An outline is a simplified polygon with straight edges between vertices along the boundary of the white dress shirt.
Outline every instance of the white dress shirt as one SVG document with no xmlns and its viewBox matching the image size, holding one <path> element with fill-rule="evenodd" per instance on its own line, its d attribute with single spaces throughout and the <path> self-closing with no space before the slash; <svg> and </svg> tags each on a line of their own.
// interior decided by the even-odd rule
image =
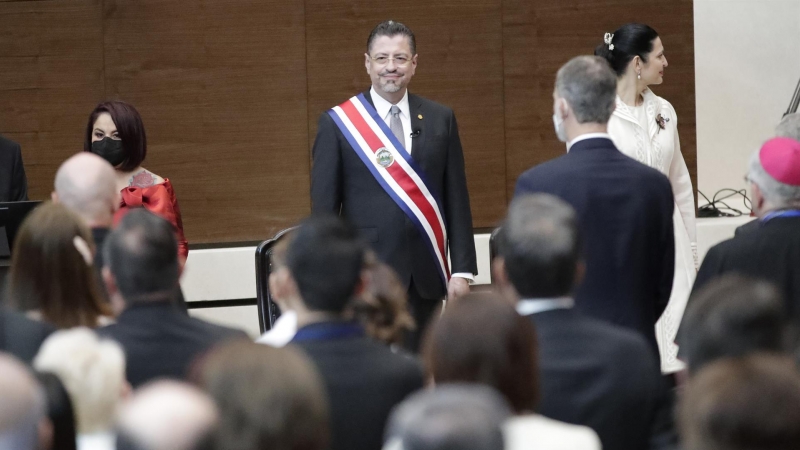
<svg viewBox="0 0 800 450">
<path fill-rule="evenodd" d="M 288 344 L 293 338 L 297 330 L 297 313 L 291 310 L 283 311 L 280 317 L 276 320 L 272 328 L 254 342 L 267 345 L 274 347 L 282 347 Z"/>
<path fill-rule="evenodd" d="M 402 98 L 396 105 L 400 110 L 400 117 L 405 137 L 405 150 L 410 156 L 412 144 L 412 134 L 410 114 L 410 108 L 408 98 L 408 92 L 407 88 Z M 379 117 L 382 117 L 387 126 L 390 126 L 391 114 L 390 109 L 394 105 L 382 97 L 375 91 L 374 87 L 371 87 L 370 94 L 375 108 Z M 471 282 L 475 281 L 473 275 L 469 273 L 454 273 L 450 276 L 464 278 Z"/>
</svg>

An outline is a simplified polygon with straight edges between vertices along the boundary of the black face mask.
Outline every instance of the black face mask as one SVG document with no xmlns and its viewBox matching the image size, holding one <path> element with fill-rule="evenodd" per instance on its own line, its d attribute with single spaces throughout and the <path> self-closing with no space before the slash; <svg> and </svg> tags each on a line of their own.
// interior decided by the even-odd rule
<svg viewBox="0 0 800 450">
<path fill-rule="evenodd" d="M 114 140 L 107 136 L 102 139 L 102 140 L 93 142 L 91 148 L 91 152 L 101 157 L 107 161 L 113 166 L 115 167 L 122 163 L 127 158 L 121 140 Z"/>
</svg>

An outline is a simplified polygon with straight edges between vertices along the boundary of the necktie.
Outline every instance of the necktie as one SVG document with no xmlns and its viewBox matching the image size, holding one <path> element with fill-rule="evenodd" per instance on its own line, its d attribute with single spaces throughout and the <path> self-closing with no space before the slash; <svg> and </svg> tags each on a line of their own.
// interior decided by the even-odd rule
<svg viewBox="0 0 800 450">
<path fill-rule="evenodd" d="M 393 133 L 404 149 L 405 149 L 405 139 L 403 127 L 400 117 L 400 108 L 395 105 L 392 105 L 390 111 L 391 116 L 390 121 L 390 128 Z"/>
</svg>

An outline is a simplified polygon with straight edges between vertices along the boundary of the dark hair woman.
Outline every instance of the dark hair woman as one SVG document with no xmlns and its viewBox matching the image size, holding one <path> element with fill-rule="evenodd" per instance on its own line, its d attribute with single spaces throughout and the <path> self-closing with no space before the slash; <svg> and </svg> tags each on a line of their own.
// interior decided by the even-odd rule
<svg viewBox="0 0 800 450">
<path fill-rule="evenodd" d="M 657 323 L 656 332 L 661 358 L 662 371 L 675 372 L 682 369 L 682 365 L 677 359 L 677 348 L 674 344 L 675 334 L 680 323 L 698 266 L 697 252 L 694 195 L 689 172 L 681 152 L 675 109 L 668 101 L 654 94 L 650 89 L 650 85 L 660 85 L 663 81 L 664 72 L 668 65 L 662 41 L 655 29 L 643 24 L 629 23 L 619 28 L 613 33 L 606 33 L 602 43 L 595 49 L 595 55 L 605 58 L 617 74 L 618 78 L 616 108 L 608 124 L 608 131 L 619 150 L 631 157 L 662 172 L 669 178 L 675 197 L 675 208 L 673 216 L 676 254 L 672 294 L 667 308 Z"/>
<path fill-rule="evenodd" d="M 121 101 L 109 101 L 98 104 L 90 115 L 86 129 L 84 150 L 94 153 L 104 158 L 117 170 L 117 185 L 121 192 L 121 206 L 115 218 L 116 223 L 127 210 L 136 207 L 144 207 L 150 211 L 170 221 L 175 228 L 179 246 L 180 261 L 185 261 L 188 254 L 188 244 L 185 238 L 181 215 L 176 196 L 170 180 L 149 171 L 142 166 L 147 153 L 147 141 L 144 127 L 140 114 L 132 105 Z"/>
</svg>

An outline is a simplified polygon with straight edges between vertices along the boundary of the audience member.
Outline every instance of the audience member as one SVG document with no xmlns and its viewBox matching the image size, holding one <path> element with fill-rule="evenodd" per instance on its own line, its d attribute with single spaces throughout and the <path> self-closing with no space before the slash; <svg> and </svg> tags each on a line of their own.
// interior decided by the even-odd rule
<svg viewBox="0 0 800 450">
<path fill-rule="evenodd" d="M 785 306 L 779 292 L 769 283 L 734 274 L 728 274 L 712 281 L 695 293 L 684 317 L 679 336 L 680 351 L 690 374 L 697 372 L 707 364 L 724 357 L 739 357 L 756 352 L 772 352 L 779 353 L 788 351 L 789 326 Z"/>
<path fill-rule="evenodd" d="M 291 233 L 281 237 L 273 248 L 270 261 L 271 268 L 268 281 L 270 295 L 272 299 L 280 309 L 281 314 L 270 329 L 255 342 L 276 347 L 282 347 L 289 343 L 297 331 L 297 316 L 295 309 L 301 307 L 298 290 L 286 266 L 286 253 Z"/>
<path fill-rule="evenodd" d="M 77 215 L 62 205 L 50 203 L 38 207 L 26 217 L 15 240 L 7 288 L 7 300 L 20 309 L 28 312 L 31 317 L 45 321 L 59 328 L 82 326 L 93 328 L 110 322 L 112 312 L 104 300 L 93 267 L 94 244 L 89 230 Z"/>
<path fill-rule="evenodd" d="M 546 193 L 519 197 L 512 202 L 507 218 L 498 237 L 498 252 L 493 269 L 498 285 L 509 298 L 518 299 L 517 311 L 535 324 L 538 338 L 541 396 L 538 411 L 546 417 L 564 422 L 589 426 L 599 435 L 603 448 L 618 450 L 649 448 L 650 441 L 668 444 L 669 425 L 661 422 L 668 407 L 657 361 L 653 351 L 639 334 L 586 316 L 575 310 L 572 295 L 582 275 L 581 240 L 577 214 L 563 201 Z"/>
<path fill-rule="evenodd" d="M 787 450 L 800 448 L 800 375 L 794 362 L 788 357 L 760 354 L 746 357 L 724 359 L 711 363 L 692 378 L 682 393 L 678 412 L 683 450 Z"/>
<path fill-rule="evenodd" d="M 535 330 L 531 321 L 519 315 L 511 305 L 495 294 L 478 293 L 469 294 L 450 307 L 428 333 L 425 351 L 425 360 L 428 374 L 439 387 L 444 383 L 461 382 L 486 384 L 496 389 L 505 397 L 516 416 L 506 424 L 506 449 L 513 450 L 534 448 L 543 450 L 572 449 L 601 449 L 600 442 L 595 432 L 586 427 L 566 424 L 535 414 L 539 398 L 539 378 L 538 355 Z"/>
<path fill-rule="evenodd" d="M 599 57 L 580 56 L 572 59 L 557 72 L 554 95 L 554 111 L 559 138 L 567 143 L 568 154 L 534 167 L 520 176 L 517 182 L 515 196 L 539 192 L 553 194 L 563 199 L 575 209 L 579 226 L 585 239 L 585 276 L 573 296 L 581 313 L 636 331 L 645 338 L 654 352 L 658 351 L 654 326 L 669 302 L 675 265 L 673 225 L 674 200 L 669 180 L 657 170 L 646 166 L 620 152 L 615 146 L 607 132 L 607 124 L 615 106 L 617 78 L 607 63 Z"/>
<path fill-rule="evenodd" d="M 77 450 L 97 450 L 114 449 L 113 420 L 118 406 L 129 388 L 125 380 L 125 356 L 120 346 L 111 340 L 100 339 L 91 330 L 83 328 L 55 332 L 44 343 L 33 363 L 35 370 L 50 372 L 58 376 L 67 391 L 74 406 L 77 434 Z"/>
<path fill-rule="evenodd" d="M 344 311 L 351 298 L 359 292 L 366 245 L 358 239 L 357 231 L 339 218 L 320 216 L 306 220 L 294 234 L 287 250 L 286 265 L 300 295 L 302 306 L 296 310 L 298 317 L 298 330 L 291 343 L 302 348 L 316 365 L 323 379 L 328 392 L 331 412 L 331 450 L 370 450 L 381 447 L 382 433 L 390 410 L 410 393 L 423 386 L 422 371 L 418 362 L 408 356 L 393 353 L 388 347 L 367 337 L 361 325 L 344 319 Z"/>
<path fill-rule="evenodd" d="M 0 202 L 28 201 L 27 181 L 22 158 L 21 149 L 19 144 L 0 135 Z"/>
<path fill-rule="evenodd" d="M 193 361 L 213 346 L 226 340 L 246 337 L 245 332 L 212 324 L 190 317 L 177 306 L 175 300 L 180 272 L 175 235 L 169 222 L 141 208 L 127 213 L 117 227 L 106 239 L 103 275 L 112 304 L 121 312 L 116 323 L 97 330 L 100 334 L 117 340 L 124 348 L 127 360 L 127 380 L 135 388 L 153 379 L 163 377 L 184 379 Z"/>
<path fill-rule="evenodd" d="M 169 179 L 163 178 L 147 170 L 141 166 L 147 155 L 147 141 L 144 126 L 139 112 L 130 104 L 120 101 L 107 101 L 97 105 L 89 117 L 85 134 L 84 151 L 96 154 L 110 163 L 116 169 L 116 186 L 121 194 L 121 201 L 116 220 L 133 208 L 142 207 L 166 219 L 172 224 L 177 240 L 181 266 L 188 255 L 188 242 L 185 240 L 181 214 L 173 187 Z"/>
<path fill-rule="evenodd" d="M 364 328 L 367 335 L 388 345 L 402 345 L 406 334 L 415 328 L 414 320 L 408 309 L 407 300 L 407 291 L 400 281 L 395 271 L 388 265 L 378 260 L 374 252 L 368 251 L 365 260 L 365 268 L 362 274 L 364 288 L 359 295 L 355 296 L 347 307 L 345 316 L 359 322 Z"/>
<path fill-rule="evenodd" d="M 697 292 L 711 280 L 725 273 L 735 272 L 774 283 L 783 296 L 789 316 L 800 319 L 800 284 L 795 281 L 800 278 L 800 142 L 787 138 L 778 137 L 769 140 L 752 156 L 747 177 L 751 187 L 753 211 L 759 218 L 760 226 L 755 230 L 739 234 L 712 247 L 704 257 L 692 292 Z"/>
<path fill-rule="evenodd" d="M 76 422 L 74 413 L 73 404 L 63 384 L 57 375 L 49 372 L 37 372 L 36 376 L 45 394 L 47 407 L 47 416 L 52 427 L 52 450 L 76 450 L 76 431 L 75 426 Z"/>
<path fill-rule="evenodd" d="M 275 348 L 244 342 L 235 342 L 221 346 L 210 353 L 200 368 L 199 383 L 216 401 L 220 409 L 221 421 L 215 437 L 214 447 L 219 450 L 326 450 L 329 440 L 329 415 L 326 394 L 322 381 L 313 364 L 298 350 L 291 348 Z M 351 422 L 350 428 L 361 429 L 364 424 Z"/>
<path fill-rule="evenodd" d="M 41 388 L 28 368 L 14 357 L 0 352 L 0 405 L 0 450 L 37 450 L 50 448 L 52 431 L 46 416 L 46 400 Z"/>
<path fill-rule="evenodd" d="M 511 413 L 504 401 L 495 391 L 485 386 L 465 384 L 450 384 L 418 392 L 404 401 L 393 411 L 386 430 L 386 441 L 383 450 L 501 450 L 505 448 L 502 427 Z"/>
<path fill-rule="evenodd" d="M 27 363 L 31 363 L 42 343 L 56 328 L 48 323 L 30 319 L 23 314 L 13 311 L 0 306 L 0 352 L 6 352 L 14 356 Z"/>
<path fill-rule="evenodd" d="M 150 383 L 137 390 L 131 399 L 122 406 L 118 415 L 117 426 L 118 437 L 116 450 L 210 450 L 211 437 L 220 419 L 219 412 L 212 399 L 195 387 L 185 383 L 168 380 L 162 380 Z"/>
<path fill-rule="evenodd" d="M 113 224 L 113 218 L 115 211 L 119 208 L 120 194 L 116 187 L 116 175 L 112 166 L 105 160 L 91 153 L 82 152 L 75 155 L 66 160 L 58 169 L 54 184 L 55 189 L 51 196 L 53 201 L 60 203 L 80 216 L 86 225 L 90 228 L 97 250 L 94 256 L 94 264 L 98 277 L 103 266 L 102 249 L 105 240 Z"/>
</svg>

